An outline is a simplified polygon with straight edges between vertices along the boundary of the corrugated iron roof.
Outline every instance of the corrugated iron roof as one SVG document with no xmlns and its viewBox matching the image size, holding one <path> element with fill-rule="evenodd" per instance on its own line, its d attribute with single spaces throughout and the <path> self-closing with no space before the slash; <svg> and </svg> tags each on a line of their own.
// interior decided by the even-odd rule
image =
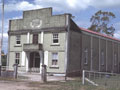
<svg viewBox="0 0 120 90">
<path fill-rule="evenodd" d="M 81 30 L 91 33 L 97 35 L 107 38 L 118 41 L 120 41 L 120 39 L 119 39 L 109 36 L 103 34 L 90 30 L 80 27 Z"/>
</svg>

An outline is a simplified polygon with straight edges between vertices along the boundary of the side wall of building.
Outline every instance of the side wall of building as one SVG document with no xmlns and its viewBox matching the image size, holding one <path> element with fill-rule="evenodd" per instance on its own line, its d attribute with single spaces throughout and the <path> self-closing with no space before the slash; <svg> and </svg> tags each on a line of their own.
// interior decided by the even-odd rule
<svg viewBox="0 0 120 90">
<path fill-rule="evenodd" d="M 79 75 L 81 70 L 81 55 L 82 45 L 81 47 L 82 43 L 81 45 L 82 36 L 80 31 L 77 25 L 71 20 L 70 24 L 71 26 L 70 27 L 70 31 L 67 33 L 69 33 L 69 37 L 68 41 L 69 39 L 68 47 L 69 51 L 68 49 L 68 55 L 67 70 L 67 75 L 70 76 Z"/>
<path fill-rule="evenodd" d="M 102 37 L 102 36 L 95 35 L 87 32 L 85 32 L 83 30 L 82 35 L 82 69 L 85 70 L 90 70 L 104 72 L 110 72 L 119 73 L 120 71 L 120 65 L 119 67 L 120 61 L 119 48 L 120 44 L 119 41 L 114 40 Z M 85 51 L 86 47 L 88 50 L 88 63 L 84 63 L 85 61 Z"/>
</svg>

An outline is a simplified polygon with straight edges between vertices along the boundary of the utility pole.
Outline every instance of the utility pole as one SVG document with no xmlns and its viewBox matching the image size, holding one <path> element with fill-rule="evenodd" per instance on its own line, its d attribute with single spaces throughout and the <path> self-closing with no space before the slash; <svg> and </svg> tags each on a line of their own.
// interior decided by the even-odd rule
<svg viewBox="0 0 120 90">
<path fill-rule="evenodd" d="M 2 27 L 1 31 L 0 44 L 0 75 L 1 77 L 1 72 L 2 60 L 2 50 L 3 38 L 4 25 L 4 0 L 2 0 Z"/>
</svg>

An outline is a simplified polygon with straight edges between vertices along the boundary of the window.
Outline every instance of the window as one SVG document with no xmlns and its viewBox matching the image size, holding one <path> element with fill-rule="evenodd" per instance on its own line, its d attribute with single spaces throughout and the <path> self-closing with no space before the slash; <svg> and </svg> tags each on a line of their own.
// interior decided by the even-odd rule
<svg viewBox="0 0 120 90">
<path fill-rule="evenodd" d="M 16 37 L 16 44 L 21 44 L 21 36 L 19 35 L 17 36 Z"/>
<path fill-rule="evenodd" d="M 88 50 L 87 47 L 84 51 L 85 58 L 84 59 L 84 64 L 88 64 Z"/>
<path fill-rule="evenodd" d="M 52 53 L 52 65 L 54 66 L 58 65 L 58 53 Z"/>
<path fill-rule="evenodd" d="M 101 65 L 104 65 L 104 53 L 105 52 L 101 51 Z"/>
<path fill-rule="evenodd" d="M 58 33 L 53 33 L 53 42 L 54 44 L 59 43 L 58 37 L 59 37 Z"/>
<path fill-rule="evenodd" d="M 18 64 L 19 64 L 20 58 L 20 53 L 15 53 L 15 63 Z"/>
<path fill-rule="evenodd" d="M 118 54 L 114 53 L 114 65 L 117 65 L 117 55 Z"/>
<path fill-rule="evenodd" d="M 38 44 L 38 34 L 33 34 L 33 44 Z"/>
</svg>

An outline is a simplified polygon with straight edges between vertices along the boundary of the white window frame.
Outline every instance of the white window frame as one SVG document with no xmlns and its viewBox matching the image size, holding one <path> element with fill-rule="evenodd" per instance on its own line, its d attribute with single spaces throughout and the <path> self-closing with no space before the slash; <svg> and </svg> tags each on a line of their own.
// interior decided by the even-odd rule
<svg viewBox="0 0 120 90">
<path fill-rule="evenodd" d="M 15 54 L 15 64 L 20 64 L 20 54 L 21 53 L 17 52 Z M 18 53 L 18 57 L 17 55 Z"/>
<path fill-rule="evenodd" d="M 16 38 L 16 45 L 21 45 L 21 36 L 19 35 L 17 35 Z M 20 43 L 18 43 L 19 41 Z"/>
<path fill-rule="evenodd" d="M 53 33 L 52 36 L 52 40 L 53 38 L 52 43 L 55 44 L 59 44 L 59 34 L 57 33 Z M 56 39 L 58 42 L 55 42 Z"/>
<path fill-rule="evenodd" d="M 88 64 L 88 50 L 89 49 L 85 48 L 84 53 L 85 57 L 84 58 L 84 64 Z"/>
<path fill-rule="evenodd" d="M 52 62 L 51 63 L 53 67 L 58 67 L 58 56 L 58 52 L 53 52 L 52 55 Z M 53 64 L 53 61 L 56 61 L 56 64 Z M 57 56 L 55 56 L 56 54 Z"/>
<path fill-rule="evenodd" d="M 101 65 L 104 65 L 105 61 L 104 55 L 104 51 L 101 51 Z"/>
<path fill-rule="evenodd" d="M 117 63 L 117 55 L 118 54 L 114 53 L 114 64 L 116 67 Z"/>
</svg>

